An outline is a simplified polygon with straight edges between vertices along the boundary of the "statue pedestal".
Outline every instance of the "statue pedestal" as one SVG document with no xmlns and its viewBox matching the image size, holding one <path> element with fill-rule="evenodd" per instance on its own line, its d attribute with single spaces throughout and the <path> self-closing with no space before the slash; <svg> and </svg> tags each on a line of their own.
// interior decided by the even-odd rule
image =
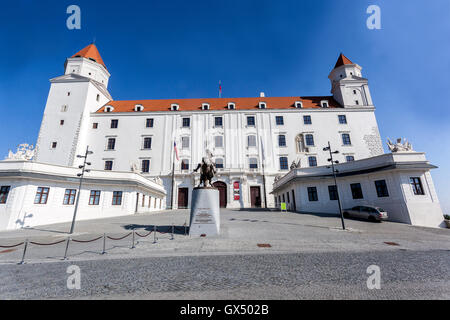
<svg viewBox="0 0 450 320">
<path fill-rule="evenodd" d="M 198 188 L 193 188 L 192 194 L 190 220 L 189 235 L 192 236 L 215 236 L 220 234 L 220 217 L 219 194 L 219 189 L 208 187 L 200 187 Z"/>
</svg>

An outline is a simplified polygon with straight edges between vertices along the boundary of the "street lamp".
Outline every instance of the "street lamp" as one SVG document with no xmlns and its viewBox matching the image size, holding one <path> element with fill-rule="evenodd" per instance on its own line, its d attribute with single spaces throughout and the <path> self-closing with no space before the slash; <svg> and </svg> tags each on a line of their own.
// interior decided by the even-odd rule
<svg viewBox="0 0 450 320">
<path fill-rule="evenodd" d="M 331 162 L 331 166 L 333 174 L 336 190 L 337 197 L 342 225 L 343 230 L 345 230 L 345 225 L 344 220 L 341 203 L 339 195 L 338 187 L 337 182 L 336 173 L 338 173 L 338 170 L 335 170 L 334 163 L 338 164 L 340 162 L 337 160 L 333 160 L 333 154 L 338 154 L 339 152 L 338 150 L 334 151 L 331 151 L 331 147 L 330 142 L 328 142 L 328 146 L 324 148 L 323 147 L 323 151 L 329 151 L 330 157 L 330 158 L 326 161 Z"/>
<path fill-rule="evenodd" d="M 78 208 L 79 201 L 82 183 L 85 171 L 86 172 L 90 172 L 90 169 L 86 169 L 86 166 L 90 166 L 92 164 L 89 162 L 87 162 L 87 159 L 88 155 L 93 154 L 93 152 L 89 150 L 89 146 L 87 146 L 86 149 L 85 155 L 77 155 L 77 158 L 84 158 L 84 160 L 83 165 L 79 165 L 79 169 L 82 169 L 82 172 L 77 174 L 77 177 L 81 178 L 80 179 L 80 181 L 78 191 L 76 197 L 76 201 L 75 205 L 73 218 L 70 231 L 70 234 L 72 234 L 74 229 L 75 221 Z"/>
</svg>

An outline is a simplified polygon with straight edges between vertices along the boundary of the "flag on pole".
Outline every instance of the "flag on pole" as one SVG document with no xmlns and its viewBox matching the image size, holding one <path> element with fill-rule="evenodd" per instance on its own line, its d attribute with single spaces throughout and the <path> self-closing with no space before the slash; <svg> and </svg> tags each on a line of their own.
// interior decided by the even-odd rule
<svg viewBox="0 0 450 320">
<path fill-rule="evenodd" d="M 175 141 L 174 144 L 174 150 L 176 157 L 177 161 L 179 161 L 179 157 L 177 148 L 176 143 Z"/>
<path fill-rule="evenodd" d="M 221 98 L 222 89 L 221 82 L 219 79 L 219 98 Z"/>
</svg>

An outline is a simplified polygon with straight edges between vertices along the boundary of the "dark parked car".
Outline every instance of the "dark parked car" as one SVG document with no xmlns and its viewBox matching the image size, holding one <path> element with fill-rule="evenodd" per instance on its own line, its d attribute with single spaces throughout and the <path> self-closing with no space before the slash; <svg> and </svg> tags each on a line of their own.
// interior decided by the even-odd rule
<svg viewBox="0 0 450 320">
<path fill-rule="evenodd" d="M 344 210 L 344 217 L 348 218 L 349 217 L 353 217 L 367 219 L 370 221 L 379 221 L 386 220 L 388 219 L 388 215 L 386 211 L 379 207 L 371 206 L 356 206 L 352 208 Z"/>
</svg>

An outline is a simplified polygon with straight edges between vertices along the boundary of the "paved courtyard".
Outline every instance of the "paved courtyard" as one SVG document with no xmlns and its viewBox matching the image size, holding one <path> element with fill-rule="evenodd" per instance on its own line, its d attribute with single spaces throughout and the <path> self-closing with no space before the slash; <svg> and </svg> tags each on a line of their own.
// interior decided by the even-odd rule
<svg viewBox="0 0 450 320">
<path fill-rule="evenodd" d="M 146 299 L 321 299 L 325 298 L 340 299 L 406 299 L 411 298 L 450 299 L 450 230 L 423 228 L 388 222 L 376 223 L 346 219 L 347 231 L 342 231 L 339 217 L 324 215 L 317 215 L 255 210 L 221 210 L 221 236 L 214 238 L 192 238 L 184 235 L 184 224 L 189 222 L 189 210 L 177 210 L 148 214 L 77 222 L 73 238 L 82 241 L 101 237 L 104 233 L 113 238 L 121 238 L 133 230 L 136 232 L 136 248 L 131 249 L 132 235 L 117 241 L 107 238 L 105 249 L 107 253 L 102 255 L 103 239 L 87 243 L 70 243 L 68 260 L 62 261 L 66 242 L 51 246 L 28 245 L 24 265 L 16 265 L 22 258 L 23 246 L 10 249 L 0 249 L 0 298 L 70 298 L 93 299 L 115 298 Z M 51 243 L 66 239 L 70 223 L 14 231 L 0 232 L 0 245 L 12 245 L 27 238 L 36 243 Z M 75 264 L 81 268 L 81 290 L 67 290 L 67 267 Z M 368 276 L 366 270 L 369 265 L 378 265 L 381 271 L 381 290 L 368 290 L 366 283 Z M 155 227 L 163 232 L 144 237 Z M 172 240 L 172 224 L 176 230 Z"/>
</svg>

